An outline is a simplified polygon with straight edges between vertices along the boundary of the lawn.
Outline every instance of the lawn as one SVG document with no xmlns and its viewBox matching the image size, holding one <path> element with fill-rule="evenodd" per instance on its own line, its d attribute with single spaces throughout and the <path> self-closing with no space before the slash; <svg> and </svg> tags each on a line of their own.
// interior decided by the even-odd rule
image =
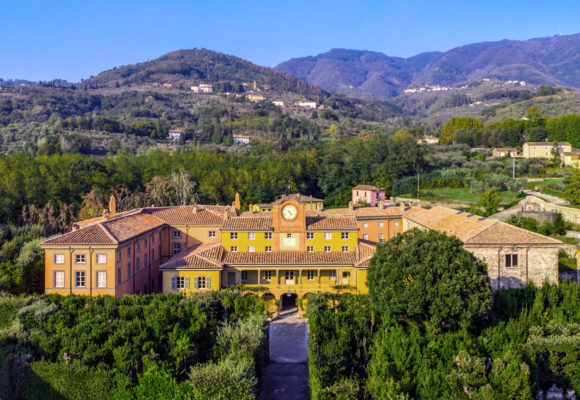
<svg viewBox="0 0 580 400">
<path fill-rule="evenodd" d="M 422 190 L 420 198 L 424 200 L 439 201 L 444 202 L 457 201 L 471 203 L 479 203 L 479 199 L 480 193 L 475 190 L 471 190 L 468 188 L 439 188 L 437 189 L 428 189 Z M 495 192 L 500 195 L 502 205 L 503 204 L 508 204 L 524 198 L 525 196 L 519 193 L 514 193 L 506 189 L 502 189 Z M 410 196 L 403 195 L 399 197 L 408 197 Z"/>
</svg>

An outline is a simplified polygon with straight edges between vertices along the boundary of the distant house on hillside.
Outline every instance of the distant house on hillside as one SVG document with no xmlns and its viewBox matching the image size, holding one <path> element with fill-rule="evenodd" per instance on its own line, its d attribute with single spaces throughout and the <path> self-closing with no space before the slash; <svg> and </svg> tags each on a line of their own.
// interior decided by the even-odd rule
<svg viewBox="0 0 580 400">
<path fill-rule="evenodd" d="M 554 142 L 526 142 L 523 146 L 523 158 L 545 158 L 552 159 L 552 150 L 554 146 Z M 572 147 L 570 143 L 564 142 L 558 142 L 557 144 L 560 154 L 567 152 L 572 152 Z"/>
<path fill-rule="evenodd" d="M 181 136 L 182 132 L 182 131 L 178 129 L 173 129 L 175 130 L 169 130 L 168 133 L 168 138 L 171 140 L 179 140 Z"/>
<path fill-rule="evenodd" d="M 250 141 L 251 140 L 249 136 L 242 135 L 238 135 L 234 134 L 233 136 L 233 140 L 234 144 L 248 144 Z"/>
<path fill-rule="evenodd" d="M 562 162 L 563 166 L 568 167 L 580 168 L 580 161 L 579 157 L 580 153 L 576 152 L 562 152 L 561 154 L 562 158 Z"/>
<path fill-rule="evenodd" d="M 208 94 L 213 93 L 213 89 L 212 84 L 205 84 L 203 83 L 196 86 L 191 86 L 191 91 L 193 91 L 195 93 L 201 93 Z"/>
<path fill-rule="evenodd" d="M 254 102 L 262 101 L 265 99 L 263 95 L 249 94 L 248 96 L 247 94 L 247 99 Z"/>
<path fill-rule="evenodd" d="M 517 157 L 517 149 L 513 148 L 494 148 L 492 153 L 492 157 L 494 158 L 501 157 Z"/>
<path fill-rule="evenodd" d="M 352 190 L 352 204 L 355 206 L 362 204 L 367 204 L 372 207 L 376 207 L 381 202 L 386 200 L 385 188 L 381 189 L 371 185 L 356 185 Z"/>
<path fill-rule="evenodd" d="M 312 101 L 300 101 L 295 103 L 295 106 L 306 108 L 310 108 L 315 109 L 317 105 L 316 102 Z"/>
<path fill-rule="evenodd" d="M 417 143 L 420 144 L 435 144 L 439 143 L 439 138 L 435 137 L 431 135 L 424 135 L 423 137 L 417 140 Z"/>
<path fill-rule="evenodd" d="M 273 104 L 279 107 L 284 107 L 284 102 L 280 100 L 276 100 L 272 102 L 274 103 Z"/>
</svg>

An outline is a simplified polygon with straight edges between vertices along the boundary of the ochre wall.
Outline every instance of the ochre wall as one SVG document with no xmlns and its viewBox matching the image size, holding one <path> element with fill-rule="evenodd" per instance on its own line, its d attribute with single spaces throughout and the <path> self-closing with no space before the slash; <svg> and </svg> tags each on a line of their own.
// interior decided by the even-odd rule
<svg viewBox="0 0 580 400">
<path fill-rule="evenodd" d="M 219 270 L 178 270 L 174 271 L 163 271 L 163 293 L 192 293 L 197 291 L 194 288 L 194 277 L 209 277 L 211 287 L 207 289 L 199 290 L 198 291 L 216 290 L 220 289 L 221 285 L 220 279 L 221 271 Z M 172 277 L 189 277 L 189 289 L 172 290 L 171 285 Z"/>
</svg>

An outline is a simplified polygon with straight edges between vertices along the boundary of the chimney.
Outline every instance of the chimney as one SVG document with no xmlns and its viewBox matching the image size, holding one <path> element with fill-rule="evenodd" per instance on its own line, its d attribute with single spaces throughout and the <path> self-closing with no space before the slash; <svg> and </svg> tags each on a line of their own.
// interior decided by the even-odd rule
<svg viewBox="0 0 580 400">
<path fill-rule="evenodd" d="M 195 204 L 192 209 L 192 213 L 195 214 L 199 211 L 197 206 Z"/>
<path fill-rule="evenodd" d="M 353 202 L 351 200 L 348 205 L 349 210 L 353 210 L 354 208 Z"/>
<path fill-rule="evenodd" d="M 238 192 L 236 192 L 235 196 L 235 200 L 233 205 L 236 210 L 236 211 L 240 211 L 241 209 L 240 196 Z"/>
<path fill-rule="evenodd" d="M 111 195 L 109 203 L 109 213 L 110 217 L 114 217 L 116 214 L 116 200 L 114 196 L 115 195 Z"/>
<path fill-rule="evenodd" d="M 401 212 L 404 212 L 405 210 L 405 203 L 403 202 L 400 203 L 400 208 Z"/>
<path fill-rule="evenodd" d="M 108 209 L 104 209 L 103 212 L 103 219 L 104 217 L 107 221 L 110 217 L 110 213 Z"/>
</svg>

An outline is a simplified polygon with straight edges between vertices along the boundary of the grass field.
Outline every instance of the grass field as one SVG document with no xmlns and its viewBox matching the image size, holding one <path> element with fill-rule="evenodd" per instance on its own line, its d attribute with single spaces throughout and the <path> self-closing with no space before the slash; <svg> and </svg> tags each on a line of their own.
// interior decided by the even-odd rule
<svg viewBox="0 0 580 400">
<path fill-rule="evenodd" d="M 470 203 L 479 203 L 480 192 L 473 190 L 470 192 L 470 188 L 439 188 L 437 189 L 426 189 L 422 191 L 420 198 L 424 200 L 447 202 L 456 201 Z M 525 196 L 519 193 L 514 193 L 506 189 L 502 189 L 495 192 L 500 195 L 502 205 L 503 204 L 508 204 L 523 199 Z M 399 197 L 408 197 L 410 196 L 403 195 Z"/>
</svg>

